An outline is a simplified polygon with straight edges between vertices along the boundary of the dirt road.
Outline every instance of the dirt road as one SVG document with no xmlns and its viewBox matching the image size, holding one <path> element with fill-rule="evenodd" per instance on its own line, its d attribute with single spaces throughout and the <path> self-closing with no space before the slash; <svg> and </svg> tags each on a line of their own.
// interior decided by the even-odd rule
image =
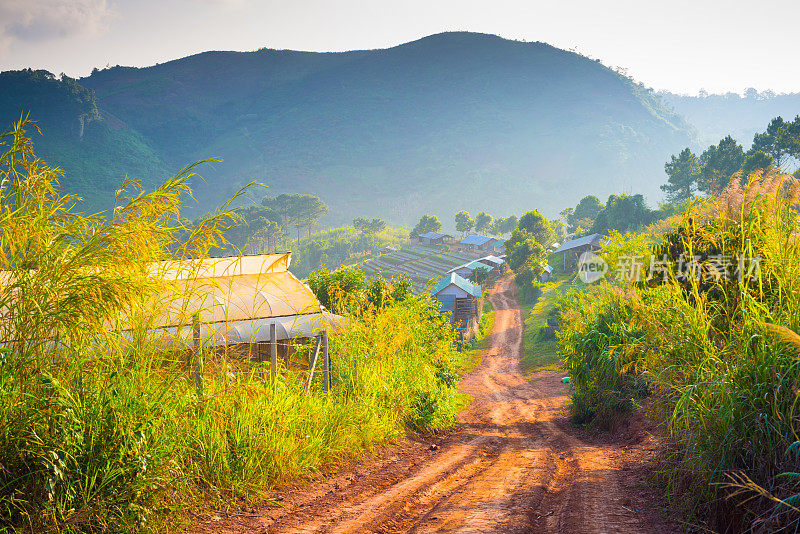
<svg viewBox="0 0 800 534">
<path fill-rule="evenodd" d="M 311 485 L 280 489 L 283 507 L 270 506 L 214 517 L 197 526 L 199 531 L 218 533 L 268 532 L 306 533 L 444 532 L 631 533 L 675 531 L 661 517 L 657 498 L 642 485 L 643 461 L 653 453 L 655 440 L 644 432 L 628 429 L 621 438 L 586 438 L 568 424 L 567 387 L 560 381 L 564 374 L 548 370 L 526 378 L 519 365 L 522 334 L 521 317 L 512 279 L 506 276 L 489 296 L 497 314 L 489 348 L 480 366 L 464 379 L 461 390 L 474 397 L 469 407 L 461 414 L 457 431 L 437 440 L 407 440 L 396 446 L 386 447 L 367 464 L 350 467 Z"/>
</svg>

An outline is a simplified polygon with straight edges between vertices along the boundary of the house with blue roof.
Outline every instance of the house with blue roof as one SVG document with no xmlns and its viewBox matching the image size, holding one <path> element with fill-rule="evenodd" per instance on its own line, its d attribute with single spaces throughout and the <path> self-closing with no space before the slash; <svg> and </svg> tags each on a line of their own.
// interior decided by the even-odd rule
<svg viewBox="0 0 800 534">
<path fill-rule="evenodd" d="M 431 296 L 439 303 L 439 311 L 449 317 L 451 323 L 455 325 L 462 339 L 469 339 L 477 330 L 483 307 L 481 286 L 473 283 L 456 273 L 449 273 L 440 279 L 433 287 L 430 292 Z"/>
<path fill-rule="evenodd" d="M 456 248 L 464 252 L 474 252 L 486 254 L 489 253 L 494 252 L 493 245 L 497 240 L 496 238 L 490 236 L 476 235 L 469 235 L 456 244 Z"/>
<path fill-rule="evenodd" d="M 559 254 L 563 254 L 563 267 L 565 271 L 570 267 L 575 267 L 581 254 L 588 251 L 595 252 L 602 249 L 605 238 L 604 234 L 595 233 L 568 241 L 563 244 L 552 253 L 554 255 Z"/>
</svg>

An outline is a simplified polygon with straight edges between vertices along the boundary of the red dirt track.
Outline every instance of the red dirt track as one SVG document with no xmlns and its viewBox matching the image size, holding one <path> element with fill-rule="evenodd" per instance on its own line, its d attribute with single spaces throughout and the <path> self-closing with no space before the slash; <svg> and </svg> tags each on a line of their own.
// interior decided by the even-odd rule
<svg viewBox="0 0 800 534">
<path fill-rule="evenodd" d="M 526 377 L 519 365 L 522 334 L 521 314 L 512 277 L 503 277 L 489 298 L 496 311 L 495 324 L 483 362 L 462 381 L 461 390 L 474 398 L 460 417 L 456 431 L 429 439 L 413 438 L 380 449 L 375 456 L 362 464 L 350 466 L 310 484 L 279 488 L 276 493 L 283 507 L 269 505 L 197 519 L 193 532 L 225 534 L 254 533 L 327 533 L 454 532 L 617 533 L 674 532 L 679 529 L 664 520 L 659 498 L 642 482 L 656 445 L 655 438 L 640 429 L 627 428 L 620 436 L 588 437 L 568 423 L 568 387 L 560 381 L 565 374 L 546 370 Z"/>
</svg>

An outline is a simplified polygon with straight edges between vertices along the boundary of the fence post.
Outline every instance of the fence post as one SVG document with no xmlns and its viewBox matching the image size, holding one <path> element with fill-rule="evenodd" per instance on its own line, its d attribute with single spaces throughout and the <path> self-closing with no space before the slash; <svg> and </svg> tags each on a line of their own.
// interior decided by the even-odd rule
<svg viewBox="0 0 800 534">
<path fill-rule="evenodd" d="M 203 380 L 203 362 L 201 341 L 200 328 L 199 313 L 195 313 L 193 316 L 193 343 L 194 365 L 194 371 L 197 395 L 199 399 L 203 397 Z"/>
<path fill-rule="evenodd" d="M 330 360 L 329 351 L 328 336 L 327 330 L 322 332 L 323 346 L 323 365 L 324 387 L 324 391 L 327 392 L 330 390 Z"/>
<path fill-rule="evenodd" d="M 271 379 L 274 384 L 277 376 L 277 331 L 276 324 L 272 323 L 270 326 L 270 367 Z"/>
<path fill-rule="evenodd" d="M 320 350 L 322 340 L 321 336 L 317 336 L 316 341 L 315 348 L 309 363 L 309 371 L 308 380 L 306 385 L 305 392 L 308 393 L 311 385 L 316 364 Z"/>
</svg>

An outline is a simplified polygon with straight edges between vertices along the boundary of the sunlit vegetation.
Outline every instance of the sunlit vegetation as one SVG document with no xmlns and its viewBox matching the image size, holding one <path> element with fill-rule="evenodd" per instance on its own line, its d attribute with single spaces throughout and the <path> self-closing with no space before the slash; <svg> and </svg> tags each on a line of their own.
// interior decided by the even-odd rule
<svg viewBox="0 0 800 534">
<path fill-rule="evenodd" d="M 654 268 L 652 261 L 673 262 L 648 281 L 607 283 L 579 292 L 568 293 L 561 304 L 563 326 L 558 336 L 566 367 L 570 371 L 575 421 L 608 427 L 647 399 L 648 413 L 670 436 L 659 473 L 675 504 L 694 523 L 705 521 L 713 530 L 795 529 L 800 519 L 796 481 L 798 443 L 796 405 L 800 368 L 798 364 L 800 301 L 796 288 L 800 270 L 800 249 L 797 236 L 800 190 L 796 179 L 773 171 L 752 177 L 746 185 L 732 179 L 720 197 L 694 205 L 656 231 L 635 235 L 615 235 L 605 254 L 610 261 L 638 253 Z M 706 265 L 690 277 L 679 261 L 698 256 Z"/>
<path fill-rule="evenodd" d="M 231 351 L 205 353 L 204 389 L 196 389 L 185 354 L 164 353 L 148 341 L 148 330 L 138 328 L 153 314 L 149 298 L 160 290 L 163 283 L 150 275 L 150 261 L 203 257 L 223 243 L 224 230 L 235 223 L 235 215 L 226 209 L 186 227 L 178 216 L 182 197 L 188 194 L 192 167 L 148 193 L 130 180 L 119 190 L 117 208 L 107 217 L 91 217 L 71 210 L 76 198 L 59 193 L 60 173 L 36 157 L 21 125 L 0 139 L 0 238 L 3 252 L 0 256 L 0 338 L 0 528 L 24 532 L 138 532 L 177 529 L 184 510 L 225 506 L 233 499 L 263 499 L 275 484 L 315 475 L 319 470 L 370 450 L 376 442 L 395 438 L 407 431 L 429 432 L 451 425 L 463 401 L 456 388 L 466 355 L 456 350 L 453 330 L 426 298 L 401 298 L 395 292 L 347 308 L 347 322 L 330 337 L 332 393 L 326 393 L 316 378 L 306 395 L 306 373 L 283 367 L 273 383 L 264 364 Z M 124 324 L 132 330 L 123 336 Z"/>
</svg>

